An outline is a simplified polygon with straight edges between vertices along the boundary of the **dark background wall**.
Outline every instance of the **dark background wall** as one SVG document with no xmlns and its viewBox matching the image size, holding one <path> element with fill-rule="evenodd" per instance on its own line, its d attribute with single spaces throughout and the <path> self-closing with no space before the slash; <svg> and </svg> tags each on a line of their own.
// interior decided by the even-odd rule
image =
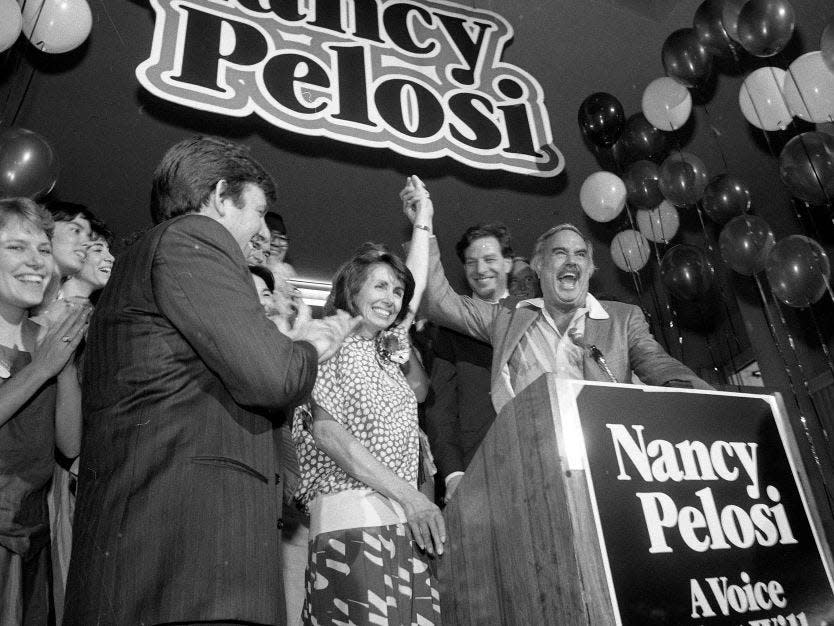
<svg viewBox="0 0 834 626">
<path fill-rule="evenodd" d="M 149 185 L 153 168 L 166 148 L 177 140 L 198 133 L 219 134 L 245 142 L 276 177 L 280 192 L 280 208 L 292 236 L 291 257 L 300 277 L 326 280 L 359 243 L 371 239 L 397 247 L 406 234 L 397 196 L 406 175 L 414 173 L 425 179 L 437 207 L 436 226 L 446 263 L 460 287 L 463 283 L 452 246 L 463 229 L 478 221 L 503 221 L 512 229 L 517 253 L 528 254 L 537 235 L 554 223 L 569 221 L 587 229 L 597 241 L 595 292 L 642 304 L 654 318 L 656 334 L 665 340 L 671 352 L 702 371 L 757 357 L 770 384 L 784 387 L 786 383 L 782 355 L 773 342 L 752 280 L 735 276 L 723 279 L 723 296 L 681 312 L 683 319 L 671 320 L 654 259 L 641 274 L 642 286 L 639 295 L 632 277 L 613 266 L 607 249 L 616 227 L 590 223 L 579 208 L 579 189 L 586 176 L 601 168 L 577 129 L 576 116 L 581 100 L 594 91 L 607 91 L 621 100 L 628 115 L 639 111 L 644 86 L 664 73 L 659 53 L 664 40 L 675 29 L 691 26 L 698 0 L 655 2 L 648 0 L 472 1 L 466 5 L 501 13 L 515 28 L 515 38 L 503 59 L 530 72 L 544 88 L 554 139 L 568 162 L 564 173 L 552 179 L 474 170 L 448 159 L 414 160 L 386 151 L 349 146 L 332 140 L 297 135 L 272 127 L 254 116 L 240 119 L 199 112 L 164 102 L 144 90 L 135 79 L 135 67 L 149 56 L 155 15 L 147 3 L 127 0 L 91 0 L 95 23 L 89 40 L 78 50 L 57 57 L 36 52 L 23 40 L 6 56 L 0 88 L 3 127 L 12 124 L 40 132 L 54 145 L 63 165 L 54 196 L 87 204 L 121 235 L 149 226 Z M 786 52 L 766 62 L 749 58 L 718 73 L 689 122 L 672 141 L 703 158 L 712 176 L 726 170 L 745 179 L 752 191 L 755 210 L 769 221 L 778 238 L 802 230 L 778 177 L 776 160 L 762 133 L 746 123 L 738 107 L 738 90 L 743 74 L 764 63 L 784 67 L 802 51 L 818 49 L 821 30 L 834 11 L 829 0 L 794 0 L 798 30 Z M 798 353 L 807 359 L 810 374 L 825 370 L 817 338 L 800 319 L 795 334 Z M 704 232 L 693 211 L 683 215 L 684 229 L 679 239 L 704 247 Z M 830 217 L 820 216 L 822 242 L 828 245 Z"/>
</svg>

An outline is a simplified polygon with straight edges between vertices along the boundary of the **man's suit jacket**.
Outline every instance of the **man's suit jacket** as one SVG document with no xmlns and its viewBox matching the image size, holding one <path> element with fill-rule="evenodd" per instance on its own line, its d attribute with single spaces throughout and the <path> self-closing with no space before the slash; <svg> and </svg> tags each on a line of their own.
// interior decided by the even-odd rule
<svg viewBox="0 0 834 626">
<path fill-rule="evenodd" d="M 495 412 L 490 399 L 490 372 L 493 350 L 489 344 L 441 326 L 438 330 L 432 346 L 433 354 L 431 369 L 431 390 L 425 405 L 425 429 L 430 442 L 432 453 L 440 475 L 444 480 L 451 472 L 463 472 L 495 419 Z"/>
<path fill-rule="evenodd" d="M 518 298 L 505 298 L 497 306 L 457 294 L 447 282 L 441 263 L 436 239 L 431 239 L 428 282 L 423 304 L 428 317 L 435 322 L 492 344 L 494 351 L 491 372 L 492 403 L 497 413 L 515 394 L 504 371 L 514 351 L 527 330 L 539 316 L 541 309 L 530 305 L 517 306 Z M 675 381 L 685 381 L 700 389 L 713 389 L 691 370 L 667 354 L 652 336 L 645 318 L 639 308 L 624 303 L 603 301 L 602 305 L 611 317 L 602 320 L 586 318 L 584 338 L 587 344 L 596 345 L 605 356 L 606 361 L 615 378 L 621 382 L 630 381 L 632 370 L 645 384 L 662 385 Z M 590 356 L 586 354 L 583 367 L 585 380 L 608 381 L 607 376 Z"/>
<path fill-rule="evenodd" d="M 284 613 L 278 546 L 276 482 L 277 460 L 272 431 L 278 408 L 300 400 L 310 392 L 316 376 L 317 356 L 312 344 L 288 340 L 264 315 L 239 246 L 224 227 L 208 217 L 193 214 L 172 219 L 151 230 L 118 259 L 92 319 L 88 335 L 83 376 L 84 429 L 65 624 L 152 624 L 172 621 L 235 620 L 267 624 L 283 623 Z"/>
</svg>

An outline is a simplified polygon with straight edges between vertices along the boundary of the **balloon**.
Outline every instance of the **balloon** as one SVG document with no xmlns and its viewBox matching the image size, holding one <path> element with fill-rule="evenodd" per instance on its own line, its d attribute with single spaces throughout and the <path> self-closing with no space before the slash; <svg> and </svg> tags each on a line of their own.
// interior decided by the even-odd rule
<svg viewBox="0 0 834 626">
<path fill-rule="evenodd" d="M 702 206 L 706 214 L 714 221 L 719 224 L 723 224 L 735 216 L 738 216 L 749 211 L 751 206 L 751 196 L 748 188 L 740 179 L 727 174 L 722 174 L 712 179 L 705 189 L 702 201 Z"/>
<path fill-rule="evenodd" d="M 820 299 L 826 290 L 830 274 L 830 264 L 824 249 L 814 240 L 802 235 L 791 235 L 777 242 L 768 256 L 765 265 L 766 275 L 774 295 L 785 304 L 794 307 L 806 307 Z"/>
<path fill-rule="evenodd" d="M 676 236 L 680 223 L 678 211 L 669 201 L 663 200 L 660 205 L 653 209 L 637 211 L 636 218 L 639 230 L 646 238 L 647 240 L 660 243 L 667 243 Z"/>
<path fill-rule="evenodd" d="M 662 61 L 666 74 L 687 87 L 694 87 L 704 82 L 709 76 L 712 66 L 712 56 L 698 39 L 693 28 L 675 30 L 664 42 L 662 50 Z"/>
<path fill-rule="evenodd" d="M 783 148 L 779 157 L 779 173 L 782 181 L 794 196 L 811 203 L 824 204 L 834 200 L 834 136 L 815 131 L 809 131 L 793 137 Z"/>
<path fill-rule="evenodd" d="M 87 0 L 27 0 L 23 6 L 23 32 L 33 45 L 44 52 L 56 54 L 70 51 L 81 45 L 89 36 L 92 25 L 92 14 Z"/>
<path fill-rule="evenodd" d="M 729 221 L 723 228 L 719 236 L 719 246 L 723 260 L 735 271 L 743 275 L 750 276 L 759 272 L 764 269 L 766 260 L 775 243 L 775 238 L 772 230 L 766 221 L 754 215 L 740 215 Z"/>
<path fill-rule="evenodd" d="M 704 0 L 696 11 L 693 20 L 693 27 L 700 42 L 714 55 L 731 56 L 737 44 L 729 36 L 722 22 L 722 8 L 724 3 L 720 0 Z"/>
<path fill-rule="evenodd" d="M 659 187 L 665 198 L 677 206 L 682 207 L 695 205 L 702 196 L 708 183 L 708 178 L 706 167 L 701 159 L 693 154 L 686 152 L 678 152 L 672 154 L 664 160 L 659 170 Z"/>
<path fill-rule="evenodd" d="M 739 41 L 738 28 L 739 13 L 748 0 L 723 0 L 722 15 L 722 23 L 727 33 L 732 40 Z"/>
<path fill-rule="evenodd" d="M 702 250 L 694 246 L 686 244 L 679 244 L 668 250 L 663 256 L 661 263 L 661 279 L 664 285 L 670 293 L 681 300 L 690 301 L 696 301 L 705 295 L 712 286 L 714 279 L 714 267 Z"/>
<path fill-rule="evenodd" d="M 821 51 L 814 51 L 800 56 L 791 63 L 784 79 L 784 92 L 787 105 L 792 114 L 804 120 L 816 123 L 821 123 L 834 121 L 834 71 L 829 70 L 825 62 Z"/>
<path fill-rule="evenodd" d="M 582 103 L 579 109 L 578 116 L 579 126 L 587 138 L 594 144 L 601 147 L 608 147 L 615 143 L 622 133 L 625 122 L 625 118 L 622 105 L 613 95 L 602 92 L 597 92 L 587 97 Z"/>
<path fill-rule="evenodd" d="M 610 247 L 612 259 L 617 267 L 624 271 L 636 272 L 643 268 L 648 261 L 650 254 L 650 250 L 649 245 L 645 237 L 640 233 L 634 230 L 629 229 L 618 233 L 614 236 Z"/>
<path fill-rule="evenodd" d="M 651 161 L 639 160 L 629 166 L 623 178 L 627 191 L 627 200 L 630 205 L 642 209 L 648 209 L 656 207 L 664 198 L 658 186 L 659 178 L 658 166 Z"/>
<path fill-rule="evenodd" d="M 22 26 L 22 16 L 18 4 L 13 0 L 0 0 L 0 52 L 5 51 L 13 45 L 19 36 Z"/>
<path fill-rule="evenodd" d="M 12 128 L 0 133 L 0 197 L 24 197 L 36 198 L 50 192 L 57 181 L 58 167 L 58 159 L 52 147 L 40 134 L 24 129 Z"/>
<path fill-rule="evenodd" d="M 748 0 L 743 6 L 739 14 L 737 26 L 739 43 L 749 52 L 758 57 L 770 57 L 781 51 L 787 44 L 793 35 L 795 24 L 795 17 L 793 9 L 788 0 Z"/>
<path fill-rule="evenodd" d="M 654 80 L 645 89 L 642 98 L 642 110 L 647 120 L 655 127 L 661 130 L 676 130 L 683 126 L 689 118 L 692 110 L 692 97 L 687 88 L 672 78 L 662 77 Z"/>
<path fill-rule="evenodd" d="M 642 113 L 636 113 L 628 118 L 621 140 L 627 156 L 634 161 L 642 159 L 659 160 L 663 158 L 667 152 L 666 137 L 663 132 L 653 126 Z"/>
<path fill-rule="evenodd" d="M 600 171 L 592 174 L 586 178 L 580 190 L 580 204 L 587 215 L 592 219 L 599 222 L 607 222 L 612 220 L 624 209 L 627 194 L 624 182 L 615 174 L 605 171 Z"/>
<path fill-rule="evenodd" d="M 784 130 L 792 121 L 792 115 L 787 106 L 783 91 L 783 86 L 786 74 L 785 70 L 775 67 L 762 67 L 752 72 L 742 83 L 739 93 L 739 106 L 744 116 L 750 124 L 767 131 Z"/>
<path fill-rule="evenodd" d="M 820 49 L 824 61 L 827 67 L 834 73 L 834 18 L 832 18 L 824 28 L 821 36 L 820 45 Z"/>
</svg>

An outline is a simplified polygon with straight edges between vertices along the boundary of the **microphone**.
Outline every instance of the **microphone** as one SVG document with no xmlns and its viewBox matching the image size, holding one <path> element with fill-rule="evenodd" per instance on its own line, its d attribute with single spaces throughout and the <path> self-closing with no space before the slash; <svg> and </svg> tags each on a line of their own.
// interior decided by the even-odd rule
<svg viewBox="0 0 834 626">
<path fill-rule="evenodd" d="M 576 328 L 569 328 L 568 335 L 573 343 L 589 353 L 592 358 L 606 375 L 610 382 L 619 383 L 608 366 L 603 354 L 596 345 L 588 344 L 585 340 L 584 335 L 579 332 Z"/>
</svg>

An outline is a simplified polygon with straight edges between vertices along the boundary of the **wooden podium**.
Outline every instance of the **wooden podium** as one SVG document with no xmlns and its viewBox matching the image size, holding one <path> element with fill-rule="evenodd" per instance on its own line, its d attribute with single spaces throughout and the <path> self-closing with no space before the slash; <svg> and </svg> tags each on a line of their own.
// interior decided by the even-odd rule
<svg viewBox="0 0 834 626">
<path fill-rule="evenodd" d="M 578 416 L 567 415 L 558 397 L 564 383 L 547 374 L 528 387 L 502 410 L 472 461 L 444 515 L 449 538 L 444 556 L 438 560 L 443 624 L 572 625 L 595 626 L 636 623 L 620 618 L 611 584 L 610 570 L 595 515 L 594 493 L 584 469 L 576 469 L 577 446 L 565 434 L 568 420 L 579 424 Z M 698 396 L 679 391 L 674 402 L 685 403 L 688 397 L 697 403 Z M 746 623 L 751 615 L 729 615 L 727 623 Z M 664 398 L 665 389 L 654 388 L 658 393 L 650 394 L 656 403 Z M 615 416 L 621 410 L 615 400 L 606 411 Z M 648 533 L 636 525 L 633 537 L 643 539 Z M 624 394 L 638 393 L 635 387 L 618 385 Z M 830 554 L 826 546 L 819 551 L 830 566 Z M 810 523 L 819 530 L 819 518 Z M 724 551 L 745 556 L 745 551 Z M 826 595 L 831 591 L 829 572 Z M 726 394 L 711 394 L 713 400 Z M 801 480 L 808 481 L 800 467 Z M 825 594 L 823 601 L 834 607 Z M 724 624 L 720 619 L 709 623 Z"/>
</svg>

